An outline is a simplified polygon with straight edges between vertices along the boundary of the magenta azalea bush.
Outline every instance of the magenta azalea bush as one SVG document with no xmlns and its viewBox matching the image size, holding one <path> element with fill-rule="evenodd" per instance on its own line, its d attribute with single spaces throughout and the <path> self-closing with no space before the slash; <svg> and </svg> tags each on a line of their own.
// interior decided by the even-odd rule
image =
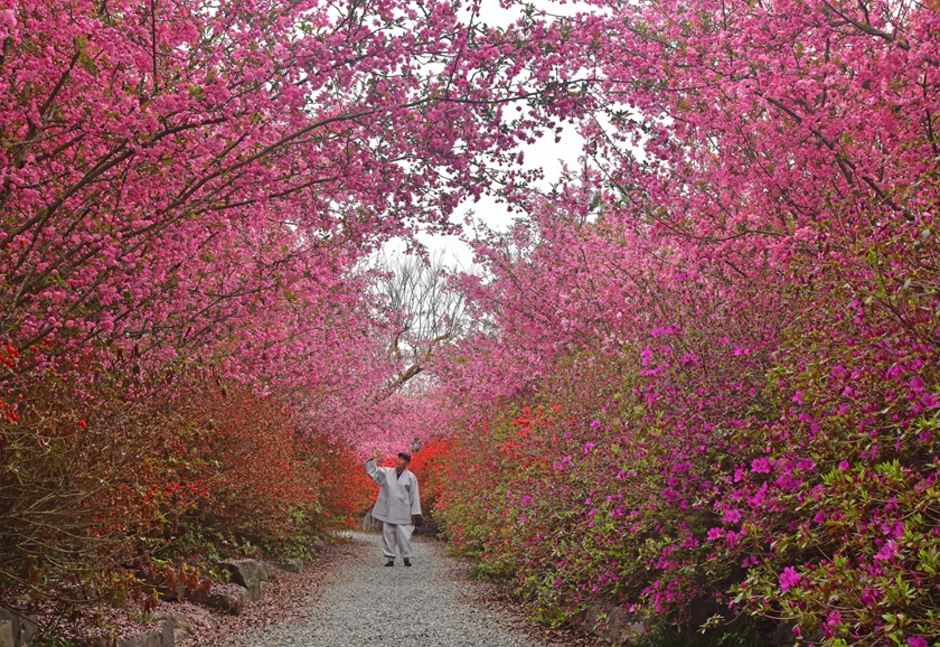
<svg viewBox="0 0 940 647">
<path fill-rule="evenodd" d="M 937 435 L 940 422 L 940 241 L 934 219 L 938 203 L 937 100 L 940 14 L 925 5 L 817 2 L 723 5 L 706 2 L 595 3 L 614 10 L 576 23 L 591 53 L 570 60 L 570 73 L 590 76 L 586 91 L 606 118 L 577 122 L 587 141 L 584 169 L 546 196 L 513 194 L 528 216 L 506 235 L 480 235 L 476 251 L 491 277 L 464 282 L 485 331 L 454 350 L 440 388 L 454 397 L 458 443 L 439 510 L 454 546 L 480 554 L 487 569 L 514 577 L 547 620 L 560 620 L 597 603 L 616 604 L 657 625 L 702 623 L 701 610 L 713 608 L 718 626 L 743 613 L 758 635 L 790 622 L 795 636 L 834 645 L 926 645 L 940 637 L 938 560 L 940 556 Z M 537 423 L 519 411 L 549 411 L 555 405 L 562 412 Z M 481 467 L 457 468 L 465 458 Z"/>
</svg>

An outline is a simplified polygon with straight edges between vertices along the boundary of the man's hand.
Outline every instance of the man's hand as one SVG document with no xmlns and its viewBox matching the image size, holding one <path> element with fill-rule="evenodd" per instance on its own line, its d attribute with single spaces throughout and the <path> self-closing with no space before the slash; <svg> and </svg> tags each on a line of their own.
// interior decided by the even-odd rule
<svg viewBox="0 0 940 647">
<path fill-rule="evenodd" d="M 423 519 L 422 515 L 412 515 L 412 525 L 416 527 L 421 527 L 425 524 L 423 524 Z"/>
</svg>

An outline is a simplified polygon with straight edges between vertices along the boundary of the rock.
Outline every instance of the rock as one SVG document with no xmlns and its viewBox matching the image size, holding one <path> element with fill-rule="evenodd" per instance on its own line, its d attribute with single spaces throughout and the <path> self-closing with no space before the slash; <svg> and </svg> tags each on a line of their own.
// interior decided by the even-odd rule
<svg viewBox="0 0 940 647">
<path fill-rule="evenodd" d="M 362 526 L 362 530 L 366 532 L 381 532 L 382 528 L 382 522 L 374 518 L 370 512 L 363 517 Z"/>
<path fill-rule="evenodd" d="M 173 630 L 174 637 L 174 641 L 177 641 L 190 635 L 193 633 L 193 628 L 189 620 L 185 615 L 177 613 L 169 613 L 163 615 L 163 619 L 170 624 Z"/>
<path fill-rule="evenodd" d="M 35 621 L 31 617 L 22 616 L 6 609 L 0 609 L 0 626 L 4 623 L 9 623 L 12 639 L 12 643 L 11 647 L 22 647 L 28 644 L 38 632 L 39 628 Z"/>
<path fill-rule="evenodd" d="M 721 625 L 718 631 L 725 632 L 736 626 L 740 627 L 740 621 L 735 626 L 735 620 L 725 607 L 721 606 L 714 596 L 702 595 L 690 601 L 685 609 L 687 617 L 680 630 L 680 635 L 684 645 L 694 645 L 703 641 L 703 635 L 708 635 L 710 631 L 702 632 L 702 626 L 713 619 Z"/>
<path fill-rule="evenodd" d="M 201 603 L 210 608 L 231 615 L 239 615 L 243 612 L 248 600 L 247 590 L 222 590 L 222 587 L 217 587 L 207 594 Z"/>
<path fill-rule="evenodd" d="M 298 573 L 302 571 L 303 567 L 302 563 L 298 560 L 294 559 L 290 559 L 279 563 L 277 566 L 282 570 L 292 573 Z"/>
<path fill-rule="evenodd" d="M 187 594 L 187 586 L 183 583 L 176 583 L 173 587 L 167 586 L 157 586 L 156 589 L 160 596 L 160 598 L 171 602 L 181 602 L 186 600 Z"/>
<path fill-rule="evenodd" d="M 259 564 L 263 577 L 260 579 L 264 582 L 270 582 L 275 579 L 274 574 L 270 567 L 267 563 L 260 562 Z"/>
<path fill-rule="evenodd" d="M 771 644 L 775 647 L 789 647 L 795 643 L 795 638 L 793 633 L 794 623 L 788 622 L 781 622 L 776 628 L 771 637 Z"/>
<path fill-rule="evenodd" d="M 271 581 L 271 572 L 266 565 L 256 560 L 246 559 L 222 563 L 231 575 L 231 581 L 243 586 L 247 592 L 248 599 L 254 601 L 260 599 L 262 594 L 261 582 Z"/>
<path fill-rule="evenodd" d="M 203 606 L 208 606 L 208 600 L 213 589 L 200 588 L 198 589 L 187 592 L 186 601 Z"/>
<path fill-rule="evenodd" d="M 12 622 L 9 620 L 0 620 L 0 647 L 15 647 Z"/>
<path fill-rule="evenodd" d="M 118 642 L 118 647 L 174 647 L 175 641 L 173 623 L 168 619 L 164 619 L 158 627 L 148 632 L 121 639 Z"/>
</svg>

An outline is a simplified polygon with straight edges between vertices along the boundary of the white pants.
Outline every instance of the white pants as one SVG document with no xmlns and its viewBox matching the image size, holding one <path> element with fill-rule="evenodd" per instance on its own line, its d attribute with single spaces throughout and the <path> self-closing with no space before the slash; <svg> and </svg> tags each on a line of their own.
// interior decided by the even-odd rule
<svg viewBox="0 0 940 647">
<path fill-rule="evenodd" d="M 406 525 L 394 524 L 383 522 L 382 545 L 383 555 L 389 559 L 394 559 L 396 554 L 396 542 L 403 558 L 411 558 L 413 555 L 411 544 L 411 537 L 413 532 L 414 526 L 410 524 Z"/>
</svg>

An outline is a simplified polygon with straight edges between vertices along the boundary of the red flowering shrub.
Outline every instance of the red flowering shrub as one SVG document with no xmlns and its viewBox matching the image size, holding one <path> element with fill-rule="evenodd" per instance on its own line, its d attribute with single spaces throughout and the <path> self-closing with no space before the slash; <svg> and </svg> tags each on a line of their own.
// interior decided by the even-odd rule
<svg viewBox="0 0 940 647">
<path fill-rule="evenodd" d="M 140 454 L 123 445 L 126 440 L 144 440 L 135 434 L 142 428 L 126 424 L 133 418 L 117 402 L 101 404 L 97 407 L 85 406 L 69 377 L 50 372 L 35 378 L 24 377 L 18 364 L 8 375 L 9 383 L 15 380 L 20 388 L 4 390 L 3 397 L 8 413 L 0 423 L 0 565 L 0 605 L 18 607 L 49 595 L 70 604 L 82 601 L 120 600 L 127 595 L 134 575 L 125 569 L 140 553 L 139 532 L 152 533 L 156 510 L 124 478 L 147 465 L 141 454 L 153 455 L 146 445 Z M 106 428 L 96 423 L 99 415 L 115 426 Z M 30 349 L 19 361 L 32 361 L 36 352 Z"/>
<path fill-rule="evenodd" d="M 0 456 L 4 468 L 0 482 L 6 504 L 0 512 L 1 562 L 0 573 L 0 605 L 28 608 L 54 599 L 65 606 L 118 602 L 139 590 L 134 571 L 151 571 L 200 585 L 200 574 L 185 563 L 249 546 L 255 549 L 302 551 L 330 526 L 345 525 L 367 499 L 371 483 L 346 477 L 362 469 L 344 443 L 304 431 L 304 420 L 275 395 L 259 396 L 246 386 L 213 377 L 209 371 L 177 371 L 157 377 L 134 377 L 135 390 L 148 393 L 146 398 L 129 395 L 114 363 L 92 381 L 87 378 L 102 365 L 90 360 L 83 365 L 81 380 L 60 371 L 26 383 L 13 396 L 19 416 L 4 420 Z M 79 420 L 62 414 L 64 401 L 71 401 L 84 417 Z M 151 564 L 152 556 L 166 561 Z"/>
<path fill-rule="evenodd" d="M 325 455 L 320 458 L 321 471 L 312 475 L 318 479 L 320 490 L 320 500 L 324 518 L 331 523 L 351 528 L 355 528 L 364 511 L 372 506 L 378 488 L 364 472 L 363 461 L 357 453 L 348 448 L 331 444 L 320 438 L 320 442 L 310 445 L 310 451 L 325 451 Z"/>
<path fill-rule="evenodd" d="M 428 522 L 435 523 L 435 512 L 441 492 L 446 490 L 446 484 L 441 481 L 445 478 L 442 462 L 447 460 L 452 448 L 452 441 L 445 439 L 435 439 L 424 445 L 413 457 L 409 467 L 418 479 L 422 505 L 422 512 Z"/>
</svg>

